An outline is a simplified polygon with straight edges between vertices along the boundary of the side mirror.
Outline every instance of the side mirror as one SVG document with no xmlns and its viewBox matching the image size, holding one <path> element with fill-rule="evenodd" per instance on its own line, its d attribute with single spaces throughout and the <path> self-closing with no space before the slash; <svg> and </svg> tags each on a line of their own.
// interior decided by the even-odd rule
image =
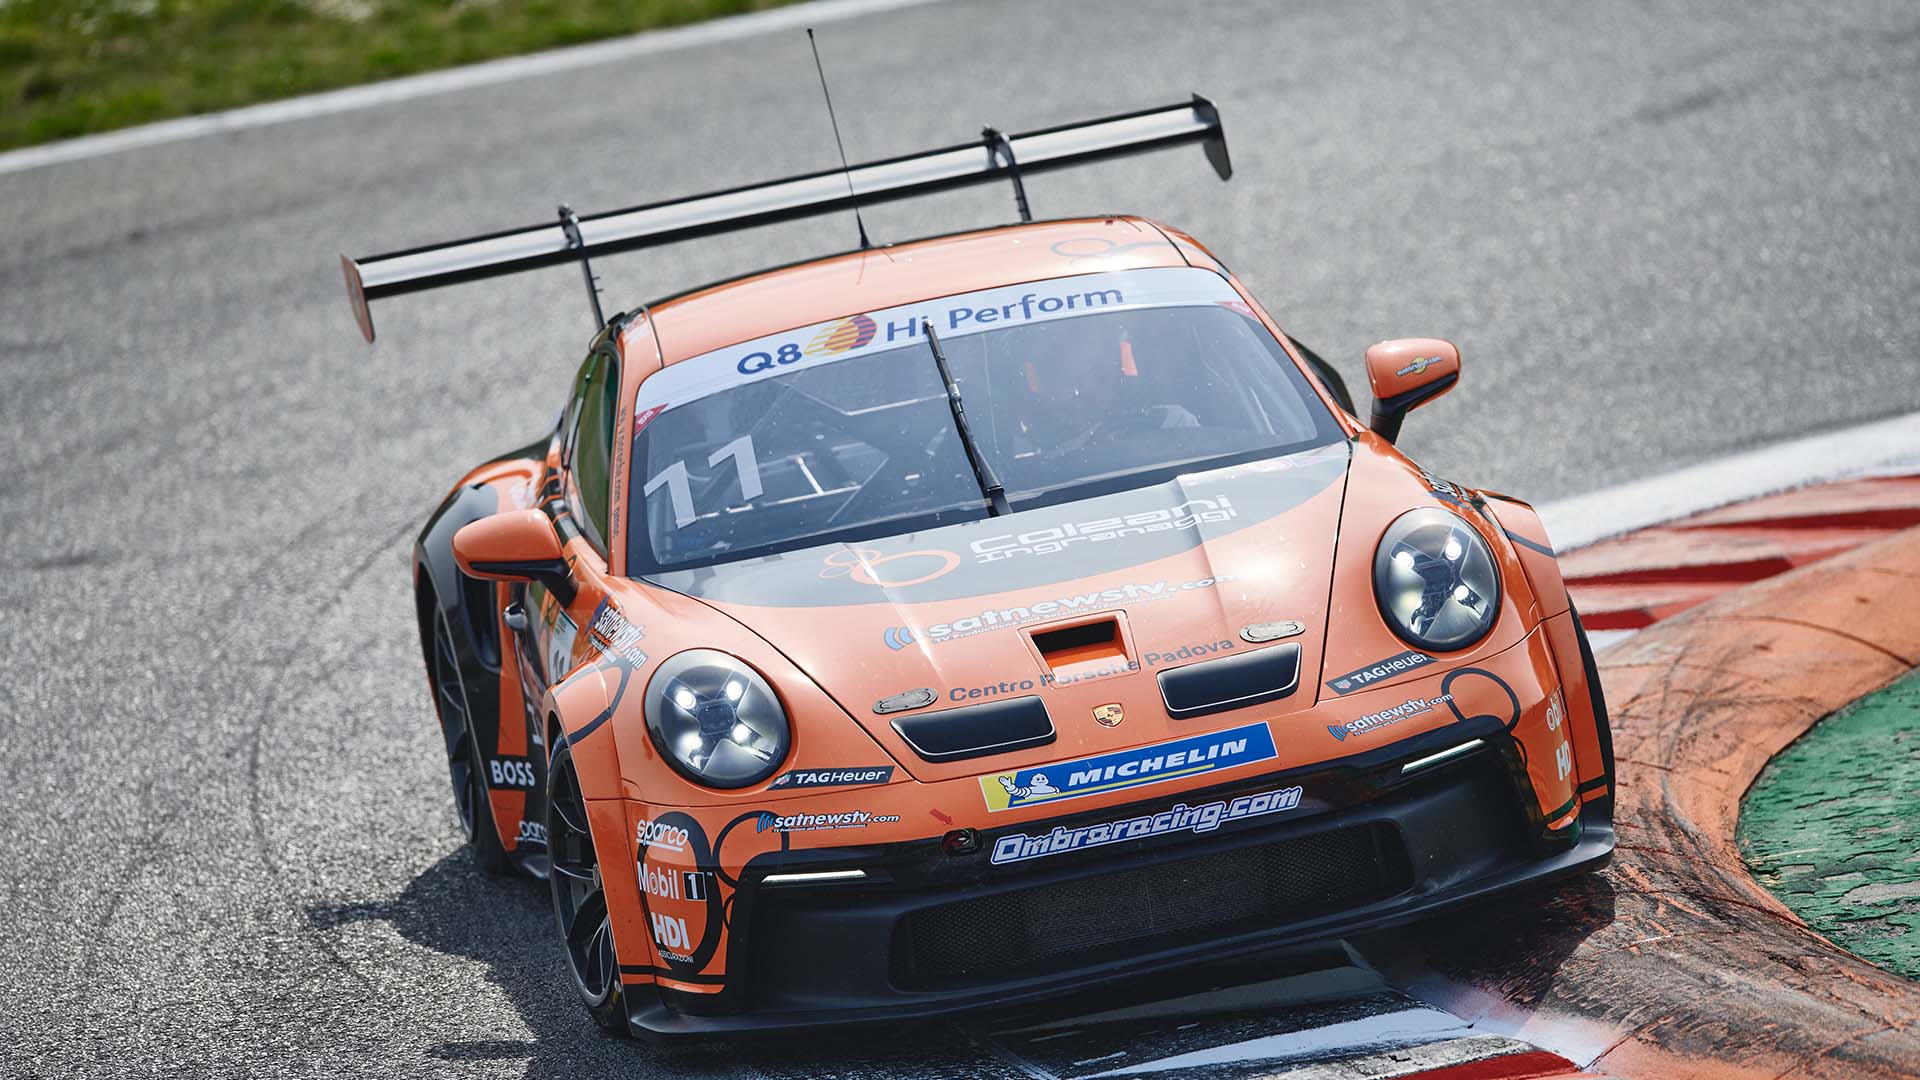
<svg viewBox="0 0 1920 1080">
<path fill-rule="evenodd" d="M 540 510 L 524 509 L 496 514 L 473 521 L 458 530 L 453 539 L 454 556 L 461 572 L 483 580 L 541 582 L 565 604 L 571 602 L 575 591 L 568 564 L 551 521 Z"/>
<path fill-rule="evenodd" d="M 1389 443 L 1396 441 L 1406 412 L 1434 399 L 1452 388 L 1459 379 L 1460 359 L 1457 346 L 1442 339 L 1413 338 L 1384 341 L 1367 348 L 1365 359 L 1373 396 L 1369 426 Z"/>
</svg>

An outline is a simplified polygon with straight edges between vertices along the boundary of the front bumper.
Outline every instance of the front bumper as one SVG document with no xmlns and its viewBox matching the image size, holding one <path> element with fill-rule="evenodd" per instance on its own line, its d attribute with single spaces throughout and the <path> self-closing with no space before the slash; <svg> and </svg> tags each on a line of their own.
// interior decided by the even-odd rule
<svg viewBox="0 0 1920 1080">
<path fill-rule="evenodd" d="M 1576 828 L 1545 833 L 1520 774 L 1524 767 L 1494 726 L 1481 733 L 1456 726 L 1342 762 L 1048 821 L 1069 828 L 1304 784 L 1327 797 L 1297 811 L 995 866 L 989 862 L 996 838 L 1031 825 L 982 834 L 975 854 L 949 855 L 934 841 L 770 854 L 750 862 L 735 894 L 725 987 L 720 993 L 696 994 L 638 984 L 628 986 L 629 1023 L 639 1032 L 664 1037 L 741 1033 L 914 1018 L 1035 999 L 1147 972 L 1328 939 L 1399 923 L 1504 890 L 1596 867 L 1611 856 L 1613 825 L 1601 807 L 1590 803 Z M 811 885 L 763 885 L 769 873 L 863 869 L 863 882 Z M 1407 776 L 1402 766 L 1480 735 L 1479 747 Z"/>
</svg>

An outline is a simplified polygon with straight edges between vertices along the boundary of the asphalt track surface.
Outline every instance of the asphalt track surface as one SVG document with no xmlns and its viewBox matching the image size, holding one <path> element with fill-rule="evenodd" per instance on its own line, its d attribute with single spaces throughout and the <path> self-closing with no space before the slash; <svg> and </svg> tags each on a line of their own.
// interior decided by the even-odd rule
<svg viewBox="0 0 1920 1080">
<path fill-rule="evenodd" d="M 0 865 L 0 1075 L 1031 1076 L 1038 1060 L 993 1021 L 662 1056 L 599 1036 L 569 998 L 541 887 L 482 878 L 459 847 L 409 611 L 405 552 L 423 516 L 461 470 L 530 436 L 552 417 L 590 328 L 576 273 L 562 269 L 384 303 L 373 351 L 354 333 L 334 259 L 545 219 L 560 198 L 593 210 L 820 168 L 834 160 L 803 37 L 793 32 L 0 176 L 0 813 L 8 856 Z M 876 157 L 968 138 L 985 122 L 1016 130 L 1206 93 L 1221 105 L 1238 174 L 1222 186 L 1192 150 L 1032 180 L 1040 215 L 1137 210 L 1181 225 L 1213 244 L 1292 330 L 1360 382 L 1359 353 L 1375 338 L 1436 333 L 1461 342 L 1468 367 L 1461 390 L 1411 419 L 1404 446 L 1440 474 L 1545 501 L 1751 446 L 1920 407 L 1920 13 L 1909 3 L 1428 4 L 1364 3 L 940 4 L 835 24 L 822 38 L 853 156 Z M 602 261 L 613 308 L 720 276 L 849 246 L 851 224 L 829 219 Z M 1228 1012 L 1182 1037 L 1224 1042 L 1417 1009 L 1351 957 L 1337 976 L 1286 984 L 1273 1005 Z M 1008 219 L 1012 200 L 995 188 L 871 211 L 869 229 L 892 240 Z"/>
</svg>

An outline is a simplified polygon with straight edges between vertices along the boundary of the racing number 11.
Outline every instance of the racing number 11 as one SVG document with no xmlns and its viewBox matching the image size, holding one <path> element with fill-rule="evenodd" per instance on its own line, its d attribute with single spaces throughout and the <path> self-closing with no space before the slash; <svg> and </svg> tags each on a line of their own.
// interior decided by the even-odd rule
<svg viewBox="0 0 1920 1080">
<path fill-rule="evenodd" d="M 677 460 L 647 481 L 643 488 L 643 497 L 650 497 L 663 486 L 667 488 L 671 502 L 676 528 L 683 528 L 696 519 L 693 507 L 687 466 L 684 461 Z M 708 467 L 717 466 L 724 458 L 732 457 L 739 475 L 743 502 L 751 502 L 761 496 L 763 489 L 750 435 L 743 435 L 722 446 L 707 458 Z"/>
</svg>

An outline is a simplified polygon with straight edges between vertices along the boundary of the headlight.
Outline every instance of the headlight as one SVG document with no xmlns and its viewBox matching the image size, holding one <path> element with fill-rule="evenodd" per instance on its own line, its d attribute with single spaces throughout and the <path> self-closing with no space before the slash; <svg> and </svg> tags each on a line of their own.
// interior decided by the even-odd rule
<svg viewBox="0 0 1920 1080">
<path fill-rule="evenodd" d="M 1455 514 L 1431 506 L 1406 512 L 1388 528 L 1377 550 L 1373 573 L 1377 601 L 1388 623 L 1401 638 L 1423 651 L 1442 652 L 1461 649 L 1484 637 L 1496 619 L 1500 598 L 1500 579 L 1490 551 L 1478 532 Z"/>
<path fill-rule="evenodd" d="M 656 670 L 647 687 L 644 713 L 653 742 L 679 772 L 698 783 L 714 788 L 739 788 L 756 784 L 771 775 L 786 757 L 790 744 L 790 727 L 782 706 L 764 678 L 738 658 L 713 650 L 690 650 L 671 657 Z"/>
</svg>

